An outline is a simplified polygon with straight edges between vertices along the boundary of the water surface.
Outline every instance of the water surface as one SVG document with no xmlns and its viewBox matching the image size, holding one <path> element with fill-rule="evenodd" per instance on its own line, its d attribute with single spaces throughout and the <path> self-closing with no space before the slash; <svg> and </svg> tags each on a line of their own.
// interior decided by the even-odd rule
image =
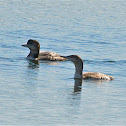
<svg viewBox="0 0 126 126">
<path fill-rule="evenodd" d="M 126 75 L 126 57 L 125 53 L 126 47 L 126 1 L 104 0 L 100 1 L 96 0 L 73 0 L 48 0 L 44 1 L 38 0 L 37 1 L 31 0 L 23 1 L 25 0 L 7 0 L 6 1 L 0 0 L 0 15 L 1 19 L 0 36 L 0 53 L 1 51 L 0 60 L 0 125 L 126 125 L 126 79 L 125 81 Z M 101 72 L 112 76 L 116 79 L 114 81 L 106 82 L 78 81 L 73 79 L 74 73 L 74 64 L 68 61 L 64 62 L 54 62 L 42 61 L 38 64 L 29 61 L 24 58 L 29 54 L 29 50 L 21 46 L 22 44 L 26 43 L 28 39 L 35 39 L 39 41 L 41 46 L 41 50 L 57 52 L 62 55 L 78 54 L 84 60 L 84 71 Z"/>
</svg>

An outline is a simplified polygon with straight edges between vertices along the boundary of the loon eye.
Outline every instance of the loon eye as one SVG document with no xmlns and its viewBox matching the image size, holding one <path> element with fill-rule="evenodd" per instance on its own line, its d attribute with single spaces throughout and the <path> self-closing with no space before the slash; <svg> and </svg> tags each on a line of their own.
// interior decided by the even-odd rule
<svg viewBox="0 0 126 126">
<path fill-rule="evenodd" d="M 27 45 L 28 44 L 33 44 L 33 42 L 32 41 L 28 41 Z"/>
<path fill-rule="evenodd" d="M 74 58 L 74 55 L 72 55 L 68 57 L 73 58 Z"/>
<path fill-rule="evenodd" d="M 75 55 L 71 55 L 70 58 L 77 58 L 77 56 Z"/>
</svg>

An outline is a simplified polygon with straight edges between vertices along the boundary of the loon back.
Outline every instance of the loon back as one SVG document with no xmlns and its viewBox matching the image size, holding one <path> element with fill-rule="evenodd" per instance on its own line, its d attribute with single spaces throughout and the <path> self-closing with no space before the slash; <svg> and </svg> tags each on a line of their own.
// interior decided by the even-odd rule
<svg viewBox="0 0 126 126">
<path fill-rule="evenodd" d="M 89 79 L 100 80 L 111 80 L 115 79 L 111 76 L 101 73 L 88 72 L 84 72 L 86 73 L 83 73 L 82 77 L 85 79 Z"/>
</svg>

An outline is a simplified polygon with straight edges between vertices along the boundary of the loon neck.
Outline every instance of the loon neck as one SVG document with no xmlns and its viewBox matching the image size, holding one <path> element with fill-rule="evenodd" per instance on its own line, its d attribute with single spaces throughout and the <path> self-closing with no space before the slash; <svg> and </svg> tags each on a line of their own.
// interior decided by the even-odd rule
<svg viewBox="0 0 126 126">
<path fill-rule="evenodd" d="M 74 78 L 81 79 L 82 79 L 82 75 L 83 67 L 83 62 L 78 62 L 80 63 L 76 63 L 75 66 L 75 73 Z"/>
<path fill-rule="evenodd" d="M 31 57 L 36 59 L 36 57 L 37 59 L 39 55 L 39 51 L 30 51 L 29 55 L 26 57 Z"/>
</svg>

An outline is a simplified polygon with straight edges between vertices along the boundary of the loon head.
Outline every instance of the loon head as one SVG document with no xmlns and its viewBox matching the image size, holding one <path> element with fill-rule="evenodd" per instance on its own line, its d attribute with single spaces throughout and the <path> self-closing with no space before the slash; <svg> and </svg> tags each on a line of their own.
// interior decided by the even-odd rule
<svg viewBox="0 0 126 126">
<path fill-rule="evenodd" d="M 28 44 L 24 44 L 21 46 L 28 47 L 29 48 L 31 52 L 38 52 L 39 54 L 40 46 L 40 45 L 38 41 L 36 40 L 29 39 L 27 43 Z"/>
<path fill-rule="evenodd" d="M 61 56 L 73 62 L 75 66 L 75 70 L 76 68 L 74 78 L 82 79 L 80 78 L 82 78 L 83 64 L 83 60 L 77 55 L 71 55 L 67 56 Z"/>
<path fill-rule="evenodd" d="M 62 57 L 66 58 L 71 61 L 76 65 L 77 64 L 83 64 L 83 60 L 77 55 L 71 55 L 67 56 L 62 56 Z"/>
</svg>

